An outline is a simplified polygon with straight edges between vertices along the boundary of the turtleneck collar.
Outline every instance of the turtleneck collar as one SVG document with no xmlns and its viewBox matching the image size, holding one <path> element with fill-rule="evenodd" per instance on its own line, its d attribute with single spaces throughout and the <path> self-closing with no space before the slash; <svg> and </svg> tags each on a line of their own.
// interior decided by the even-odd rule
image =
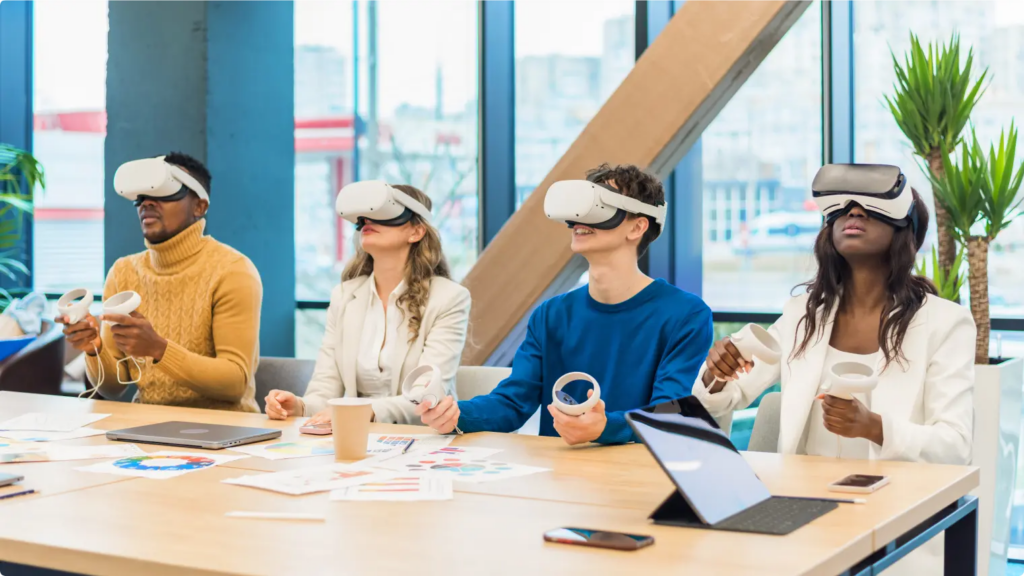
<svg viewBox="0 0 1024 576">
<path fill-rule="evenodd" d="M 162 273 L 171 273 L 179 271 L 188 260 L 199 252 L 205 246 L 204 235 L 206 222 L 204 218 L 195 223 L 167 241 L 157 244 L 145 242 L 153 269 Z"/>
</svg>

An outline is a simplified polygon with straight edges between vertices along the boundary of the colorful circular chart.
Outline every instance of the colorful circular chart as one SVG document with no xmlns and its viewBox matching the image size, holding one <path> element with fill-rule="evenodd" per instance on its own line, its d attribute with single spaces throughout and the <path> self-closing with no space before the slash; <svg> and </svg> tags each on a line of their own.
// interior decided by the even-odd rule
<svg viewBox="0 0 1024 576">
<path fill-rule="evenodd" d="M 329 455 L 334 453 L 333 446 L 333 441 L 328 442 L 307 443 L 285 442 L 270 445 L 265 448 L 267 452 L 283 455 Z"/>
<path fill-rule="evenodd" d="M 170 471 L 193 470 L 205 468 L 214 465 L 215 461 L 209 458 L 190 456 L 136 456 L 115 461 L 113 465 L 119 468 L 131 470 L 162 471 Z"/>
</svg>

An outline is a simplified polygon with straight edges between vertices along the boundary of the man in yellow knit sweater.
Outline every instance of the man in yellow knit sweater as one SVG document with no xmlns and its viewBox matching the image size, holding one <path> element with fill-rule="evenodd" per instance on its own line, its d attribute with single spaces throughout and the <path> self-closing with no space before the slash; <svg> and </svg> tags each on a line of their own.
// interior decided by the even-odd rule
<svg viewBox="0 0 1024 576">
<path fill-rule="evenodd" d="M 184 184 L 177 193 L 165 197 L 138 196 L 135 201 L 147 250 L 117 260 L 106 277 L 104 301 L 120 291 L 135 291 L 141 296 L 141 306 L 129 316 L 111 315 L 100 316 L 103 326 L 92 315 L 63 329 L 69 343 L 86 353 L 89 378 L 106 398 L 120 398 L 128 388 L 118 382 L 138 382 L 134 402 L 256 412 L 254 376 L 257 367 L 262 284 L 256 268 L 246 256 L 204 234 L 211 176 L 203 164 L 186 154 L 174 153 L 164 156 L 163 161 L 186 172 L 203 190 L 201 195 Z M 128 357 L 138 360 L 138 366 L 131 360 L 118 362 Z M 66 316 L 56 320 L 66 324 Z"/>
</svg>

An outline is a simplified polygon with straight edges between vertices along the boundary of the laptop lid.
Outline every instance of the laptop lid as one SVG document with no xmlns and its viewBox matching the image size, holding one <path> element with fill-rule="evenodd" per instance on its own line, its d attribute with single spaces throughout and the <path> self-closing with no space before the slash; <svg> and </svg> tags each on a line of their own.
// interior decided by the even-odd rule
<svg viewBox="0 0 1024 576">
<path fill-rule="evenodd" d="M 679 492 L 704 523 L 713 525 L 770 498 L 771 494 L 697 398 L 691 396 L 629 412 L 626 417 L 635 432 L 676 486 Z"/>
<path fill-rule="evenodd" d="M 111 439 L 187 446 L 208 447 L 224 447 L 249 443 L 281 436 L 281 430 L 190 422 L 173 421 L 107 432 L 107 437 Z"/>
</svg>

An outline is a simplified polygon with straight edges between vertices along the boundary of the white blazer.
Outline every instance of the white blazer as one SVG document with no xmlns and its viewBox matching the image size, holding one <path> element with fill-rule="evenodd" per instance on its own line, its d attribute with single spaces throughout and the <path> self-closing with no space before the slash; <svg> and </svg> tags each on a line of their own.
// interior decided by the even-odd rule
<svg viewBox="0 0 1024 576">
<path fill-rule="evenodd" d="M 391 397 L 372 399 L 376 422 L 407 424 L 420 424 L 415 414 L 415 406 L 402 397 L 400 387 L 407 374 L 422 364 L 433 364 L 440 368 L 447 393 L 455 396 L 454 384 L 466 337 L 471 301 L 469 290 L 446 278 L 435 277 L 431 280 L 429 296 L 417 338 L 409 343 L 408 322 L 403 322 L 399 331 L 393 358 L 400 364 L 392 367 Z M 357 396 L 356 369 L 360 341 L 372 286 L 366 275 L 342 283 L 333 290 L 327 315 L 326 328 L 311 381 L 303 398 L 305 416 L 310 416 L 327 407 L 327 401 L 334 398 Z"/>
<path fill-rule="evenodd" d="M 871 410 L 882 417 L 884 438 L 881 448 L 870 442 L 870 459 L 915 461 L 955 464 L 969 464 L 972 450 L 975 324 L 967 308 L 933 296 L 929 296 L 912 320 L 903 341 L 904 367 L 894 360 L 880 375 L 877 387 L 871 394 Z M 829 316 L 821 338 L 813 338 L 801 358 L 790 357 L 805 333 L 803 325 L 797 336 L 797 326 L 804 313 L 807 294 L 789 300 L 780 319 L 769 330 L 783 349 L 782 361 L 776 366 L 758 365 L 748 374 L 727 383 L 719 393 L 711 394 L 701 380 L 707 364 L 700 371 L 692 392 L 715 417 L 749 406 L 766 388 L 781 380 L 781 402 L 778 452 L 793 454 L 800 449 L 814 399 L 818 392 L 834 321 L 834 313 Z"/>
</svg>

